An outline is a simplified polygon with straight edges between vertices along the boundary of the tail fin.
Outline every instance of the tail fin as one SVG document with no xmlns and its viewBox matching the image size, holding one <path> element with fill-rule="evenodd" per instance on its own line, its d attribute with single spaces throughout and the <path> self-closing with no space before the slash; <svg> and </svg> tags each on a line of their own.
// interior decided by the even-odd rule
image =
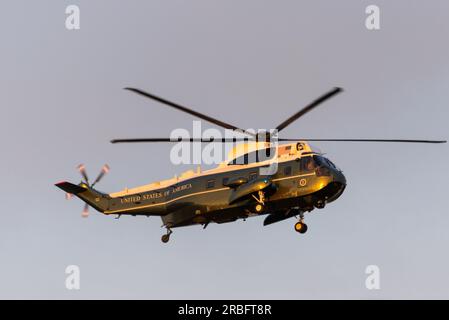
<svg viewBox="0 0 449 320">
<path fill-rule="evenodd" d="M 104 211 L 108 209 L 109 205 L 109 201 L 110 199 L 109 195 L 102 193 L 90 187 L 84 183 L 80 183 L 79 185 L 73 184 L 69 182 L 64 181 L 54 184 L 58 187 L 64 191 L 69 193 L 75 195 L 98 211 L 103 213 Z"/>
</svg>

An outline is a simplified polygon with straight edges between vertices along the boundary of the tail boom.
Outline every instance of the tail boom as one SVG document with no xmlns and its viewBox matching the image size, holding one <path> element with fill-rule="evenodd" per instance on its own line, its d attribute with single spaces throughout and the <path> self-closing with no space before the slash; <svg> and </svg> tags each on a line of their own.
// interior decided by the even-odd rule
<svg viewBox="0 0 449 320">
<path fill-rule="evenodd" d="M 79 198 L 98 211 L 104 213 L 109 207 L 109 202 L 110 198 L 109 195 L 104 194 L 90 187 L 86 183 L 81 183 L 78 185 L 69 182 L 63 181 L 54 185 L 66 192 L 75 195 Z"/>
</svg>

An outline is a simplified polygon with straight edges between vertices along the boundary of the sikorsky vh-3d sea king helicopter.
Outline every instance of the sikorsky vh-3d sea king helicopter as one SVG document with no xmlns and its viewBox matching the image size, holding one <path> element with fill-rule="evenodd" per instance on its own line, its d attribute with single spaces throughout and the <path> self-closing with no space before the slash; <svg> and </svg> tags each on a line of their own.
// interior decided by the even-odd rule
<svg viewBox="0 0 449 320">
<path fill-rule="evenodd" d="M 265 215 L 264 226 L 293 217 L 299 218 L 293 228 L 300 233 L 305 233 L 308 228 L 304 221 L 304 213 L 323 208 L 342 194 L 346 185 L 346 180 L 341 170 L 332 162 L 310 146 L 309 141 L 360 142 L 435 143 L 443 143 L 447 141 L 435 140 L 370 139 L 304 139 L 274 138 L 271 131 L 250 132 L 135 88 L 126 89 L 229 130 L 235 130 L 247 136 L 241 139 L 230 138 L 159 138 L 115 139 L 112 143 L 164 142 L 243 142 L 235 146 L 230 153 L 230 157 L 215 168 L 208 170 L 191 170 L 173 178 L 138 187 L 107 194 L 93 188 L 110 169 L 106 164 L 91 185 L 83 165 L 78 166 L 84 180 L 77 185 L 67 182 L 60 182 L 55 185 L 66 192 L 68 196 L 75 195 L 86 203 L 82 216 L 88 216 L 88 205 L 105 215 L 160 216 L 167 231 L 162 237 L 162 242 L 168 242 L 173 228 L 201 224 L 205 229 L 210 222 L 221 223 L 231 222 L 252 216 Z M 334 88 L 305 107 L 277 126 L 275 132 L 279 132 L 302 116 L 333 96 L 341 92 L 342 88 Z M 270 170 L 275 163 L 277 170 Z"/>
</svg>

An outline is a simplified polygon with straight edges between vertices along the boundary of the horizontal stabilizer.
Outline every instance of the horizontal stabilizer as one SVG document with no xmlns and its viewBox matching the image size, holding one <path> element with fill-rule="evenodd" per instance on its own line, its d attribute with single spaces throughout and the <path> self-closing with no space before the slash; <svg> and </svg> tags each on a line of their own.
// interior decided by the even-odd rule
<svg viewBox="0 0 449 320">
<path fill-rule="evenodd" d="M 87 188 L 67 182 L 63 181 L 63 182 L 56 183 L 55 186 L 56 186 L 68 193 L 72 194 L 76 194 L 75 195 L 83 192 L 87 190 Z"/>
</svg>

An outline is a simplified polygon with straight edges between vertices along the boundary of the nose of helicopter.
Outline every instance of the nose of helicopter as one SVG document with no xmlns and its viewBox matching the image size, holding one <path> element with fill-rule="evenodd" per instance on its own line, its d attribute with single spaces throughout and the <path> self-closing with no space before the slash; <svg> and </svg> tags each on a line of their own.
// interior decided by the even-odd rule
<svg viewBox="0 0 449 320">
<path fill-rule="evenodd" d="M 334 182 L 341 183 L 339 184 L 346 185 L 346 179 L 342 172 L 342 171 L 335 169 L 333 171 L 333 178 Z"/>
<path fill-rule="evenodd" d="M 332 173 L 333 182 L 332 180 L 331 187 L 332 191 L 330 196 L 327 201 L 328 202 L 334 201 L 335 200 L 339 197 L 340 197 L 344 190 L 347 184 L 346 179 L 342 172 L 338 169 L 333 168 Z"/>
</svg>

